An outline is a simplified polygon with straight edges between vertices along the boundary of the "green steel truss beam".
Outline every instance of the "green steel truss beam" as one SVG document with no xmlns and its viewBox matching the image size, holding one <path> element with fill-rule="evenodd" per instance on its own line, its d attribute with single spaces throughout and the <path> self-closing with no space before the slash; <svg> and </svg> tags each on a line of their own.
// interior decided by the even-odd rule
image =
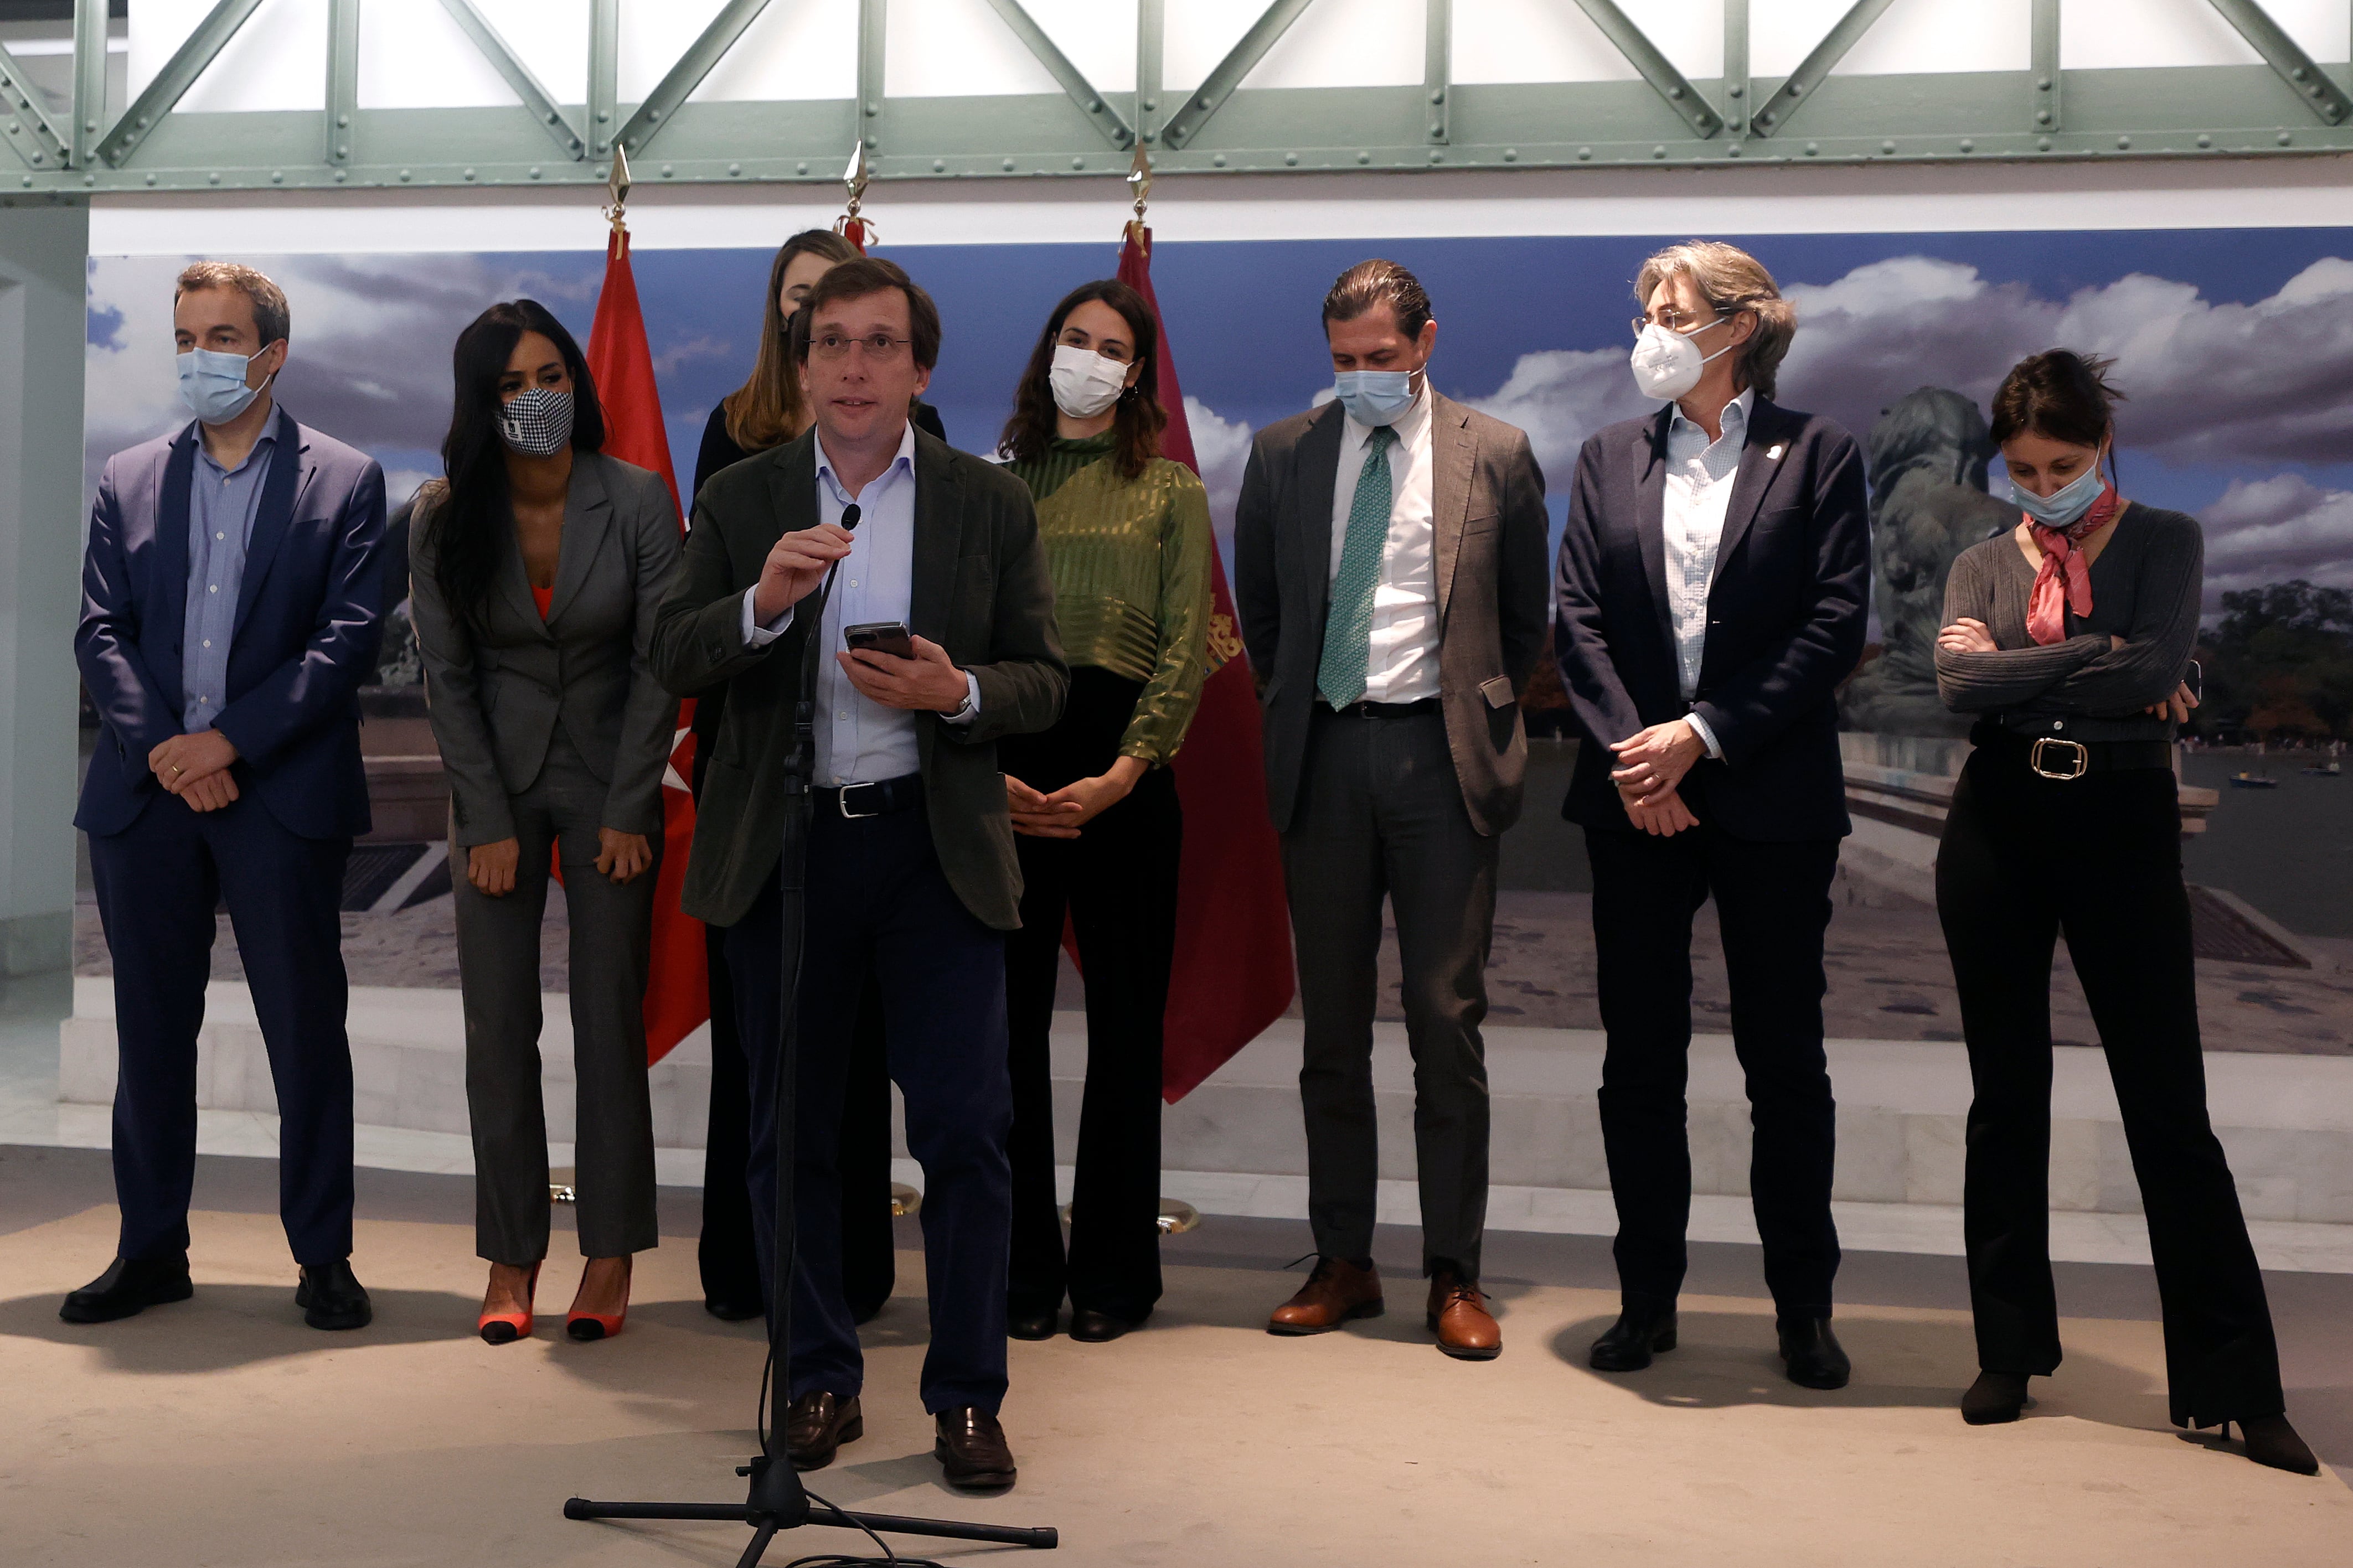
<svg viewBox="0 0 2353 1568">
<path fill-rule="evenodd" d="M 1075 66 L 1017 0 L 987 0 L 991 6 L 1044 68 L 1057 79 L 1071 100 L 1085 114 L 1113 147 L 1125 148 L 1133 144 L 1134 132 L 1119 113 Z M 1442 5 L 1445 0 L 1432 0 L 1432 5 Z"/>
<path fill-rule="evenodd" d="M 1691 135 L 1704 141 L 1714 137 L 1723 129 L 1723 121 L 1651 40 L 1610 0 L 1577 0 L 1580 8 L 1651 88 L 1685 123 Z"/>
<path fill-rule="evenodd" d="M 1806 95 L 1827 82 L 1838 63 L 1890 6 L 1894 0 L 1857 0 L 1780 87 L 1769 105 L 1756 114 L 1751 135 L 1761 139 L 1775 134 L 1807 100 Z"/>
<path fill-rule="evenodd" d="M 2291 89 L 2306 100 L 2313 113 L 2329 125 L 2343 124 L 2353 110 L 2353 100 L 2274 20 L 2257 0 L 2209 0 L 2215 9 L 2221 14 Z"/>
<path fill-rule="evenodd" d="M 2348 68 L 2317 66 L 2291 46 L 2255 0 L 2212 0 L 2269 64 L 2058 71 L 2059 0 L 2032 0 L 2030 70 L 1845 77 L 1831 71 L 1889 3 L 1856 3 L 1788 81 L 1750 78 L 1748 0 L 1725 0 L 1723 76 L 1695 82 L 1679 74 L 1615 0 L 1577 0 L 1642 79 L 1569 83 L 1463 84 L 1451 79 L 1451 0 L 1430 0 L 1419 83 L 1356 88 L 1286 89 L 1241 86 L 1309 1 L 1276 0 L 1194 93 L 1167 94 L 1162 67 L 1167 0 L 1137 0 L 1136 91 L 1106 99 L 1035 25 L 1026 0 L 990 3 L 1055 78 L 1060 90 L 1008 96 L 884 98 L 885 0 L 860 0 L 856 100 L 688 101 L 760 12 L 762 0 L 733 0 L 642 106 L 617 101 L 617 0 L 588 0 L 588 102 L 569 111 L 554 103 L 467 0 L 440 0 L 522 100 L 523 108 L 361 109 L 356 100 L 359 0 L 330 0 L 327 111 L 191 112 L 174 107 L 259 0 L 221 0 L 139 100 L 110 122 L 104 100 L 105 0 L 79 0 L 73 117 L 38 114 L 39 100 L 0 56 L 0 129 L 15 152 L 0 160 L 0 192 L 79 195 L 110 191 L 557 184 L 603 188 L 611 145 L 628 145 L 638 184 L 836 183 L 849 145 L 861 142 L 874 180 L 1064 175 L 1121 179 L 1139 142 L 1162 174 L 1820 163 L 2042 161 L 2353 153 Z"/>
<path fill-rule="evenodd" d="M 1181 151 L 1239 89 L 1244 79 L 1311 4 L 1313 0 L 1275 0 L 1211 72 L 1191 98 L 1171 116 L 1161 136 L 1165 146 Z"/>
<path fill-rule="evenodd" d="M 681 106 L 757 17 L 765 11 L 769 0 L 730 0 L 669 71 L 622 129 L 618 140 L 626 153 L 639 157 L 665 122 Z"/>
<path fill-rule="evenodd" d="M 119 169 L 172 110 L 258 7 L 262 0 L 220 0 L 96 147 L 98 158 Z M 78 57 L 86 41 L 77 30 Z"/>
<path fill-rule="evenodd" d="M 586 158 L 587 146 L 543 87 L 470 0 L 441 0 L 442 6 L 467 34 L 477 49 L 502 77 L 558 150 L 575 162 Z"/>
</svg>

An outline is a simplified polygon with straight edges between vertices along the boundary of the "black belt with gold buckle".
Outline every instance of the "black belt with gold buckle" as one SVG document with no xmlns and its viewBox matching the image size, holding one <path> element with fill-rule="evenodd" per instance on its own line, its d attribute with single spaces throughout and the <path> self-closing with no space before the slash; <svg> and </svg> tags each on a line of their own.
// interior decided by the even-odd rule
<svg viewBox="0 0 2353 1568">
<path fill-rule="evenodd" d="M 2082 742 L 2048 736 L 2034 738 L 2029 752 L 2028 763 L 2031 770 L 2043 778 L 2063 781 L 2071 781 L 2084 776 L 2091 769 L 2091 753 L 2088 746 Z M 2046 752 L 2055 755 L 2061 752 L 2068 753 L 2063 761 L 2073 764 L 2067 771 L 2058 771 L 2045 763 Z"/>
</svg>

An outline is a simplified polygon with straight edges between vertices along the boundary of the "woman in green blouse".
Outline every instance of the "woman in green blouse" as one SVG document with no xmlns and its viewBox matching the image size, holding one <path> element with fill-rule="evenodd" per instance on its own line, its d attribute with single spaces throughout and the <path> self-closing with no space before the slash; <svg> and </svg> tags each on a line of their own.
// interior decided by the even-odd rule
<svg viewBox="0 0 2353 1568">
<path fill-rule="evenodd" d="M 1057 596 L 1057 616 L 1071 679 L 1064 715 L 1051 730 L 998 742 L 1025 882 L 1021 929 L 1007 942 L 1008 995 L 1015 1113 L 1011 1142 L 1014 1211 L 1008 1287 L 1009 1332 L 1029 1341 L 1050 1338 L 1067 1289 L 1074 1340 L 1113 1340 L 1147 1317 L 1162 1291 L 1157 1237 L 1163 1024 L 1174 942 L 1182 815 L 1168 767 L 1195 713 L 1206 673 L 1212 541 L 1205 489 L 1191 469 L 1157 455 L 1166 416 L 1156 398 L 1157 331 L 1144 299 L 1123 282 L 1101 279 L 1074 289 L 1053 311 L 1025 373 L 999 449 L 1032 490 Z M 1068 1256 L 1057 1212 L 1049 1038 L 1066 913 L 1084 974 L 1089 1045 Z"/>
</svg>

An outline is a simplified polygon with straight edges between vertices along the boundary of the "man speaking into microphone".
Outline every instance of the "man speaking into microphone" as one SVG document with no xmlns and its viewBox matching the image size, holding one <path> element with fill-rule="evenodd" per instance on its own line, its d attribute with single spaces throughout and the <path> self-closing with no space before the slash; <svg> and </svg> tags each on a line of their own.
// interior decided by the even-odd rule
<svg viewBox="0 0 2353 1568">
<path fill-rule="evenodd" d="M 1068 685 L 1029 491 L 1018 479 L 910 426 L 910 403 L 928 386 L 942 332 L 932 299 L 892 262 L 860 258 L 828 271 L 803 303 L 807 335 L 795 334 L 816 425 L 799 439 L 728 468 L 706 483 L 651 646 L 656 676 L 681 696 L 725 681 L 728 700 L 705 780 L 682 901 L 686 913 L 723 928 L 751 1080 L 750 1187 L 764 1286 L 774 1273 L 783 917 L 778 873 L 803 660 L 816 658 L 812 823 L 807 844 L 807 932 L 799 976 L 795 1183 L 798 1258 L 790 1311 L 788 1448 L 797 1468 L 818 1468 L 861 1432 L 862 1358 L 841 1279 L 838 1151 L 845 1079 L 861 981 L 871 963 L 882 985 L 890 1073 L 903 1093 L 908 1146 L 925 1172 L 924 1235 L 932 1329 L 921 1390 L 948 1482 L 989 1490 L 1012 1485 L 1016 1468 L 997 1417 L 1007 1386 L 1005 1300 L 1011 1202 L 1007 1143 L 1011 1117 L 1001 933 L 1018 927 L 1020 879 L 994 742 L 1054 723 Z"/>
</svg>

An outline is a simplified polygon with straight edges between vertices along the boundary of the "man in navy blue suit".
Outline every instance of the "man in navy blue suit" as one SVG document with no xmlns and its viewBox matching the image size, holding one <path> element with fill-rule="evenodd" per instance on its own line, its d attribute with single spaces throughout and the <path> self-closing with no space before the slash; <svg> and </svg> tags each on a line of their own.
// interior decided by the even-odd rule
<svg viewBox="0 0 2353 1568">
<path fill-rule="evenodd" d="M 305 426 L 275 405 L 269 388 L 288 353 L 289 308 L 281 289 L 252 268 L 200 261 L 180 274 L 174 304 L 180 390 L 195 418 L 184 429 L 115 455 L 105 467 L 90 526 L 76 658 L 102 726 L 75 818 L 89 838 L 99 910 L 113 963 L 120 1061 L 111 1142 L 121 1223 L 117 1259 L 96 1281 L 67 1297 L 59 1315 L 71 1322 L 108 1321 L 191 1295 L 187 1219 L 195 1161 L 197 1049 L 218 903 L 227 903 L 270 1061 L 281 1118 L 281 1216 L 301 1277 L 295 1300 L 316 1329 L 362 1328 L 373 1308 L 352 1269 L 353 1087 L 338 910 L 351 841 L 370 825 L 356 696 L 376 657 L 385 508 L 383 472 L 371 458 Z"/>
</svg>

